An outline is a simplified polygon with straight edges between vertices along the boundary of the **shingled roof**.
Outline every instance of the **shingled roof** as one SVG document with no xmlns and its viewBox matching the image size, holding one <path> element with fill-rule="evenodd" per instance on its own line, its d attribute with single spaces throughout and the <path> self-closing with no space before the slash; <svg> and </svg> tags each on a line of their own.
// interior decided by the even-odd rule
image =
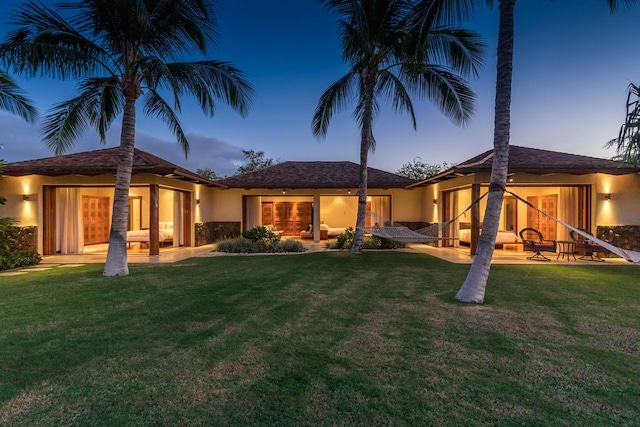
<svg viewBox="0 0 640 427">
<path fill-rule="evenodd" d="M 515 146 L 511 145 L 509 149 L 509 158 L 508 173 L 526 173 L 543 175 L 544 174 L 559 173 L 579 175 L 594 173 L 602 173 L 616 175 L 620 175 L 632 173 L 640 173 L 640 167 L 627 163 L 611 160 L 526 147 Z M 469 175 L 481 172 L 490 172 L 493 159 L 493 150 L 489 150 L 424 181 L 419 182 L 413 185 L 427 185 L 448 180 L 460 176 Z"/>
<path fill-rule="evenodd" d="M 11 163 L 7 163 L 2 171 L 2 175 L 13 176 L 36 175 L 51 176 L 74 175 L 94 176 L 105 174 L 115 174 L 117 170 L 119 147 L 104 149 L 58 156 Z M 136 148 L 134 154 L 132 174 L 149 173 L 171 178 L 175 178 L 209 186 L 220 186 L 215 182 L 208 180 L 194 173 L 154 155 Z"/>
<path fill-rule="evenodd" d="M 355 163 L 346 161 L 288 161 L 247 173 L 236 175 L 216 182 L 230 188 L 281 188 L 286 189 L 309 188 L 357 188 L 359 184 L 359 165 Z M 416 182 L 405 177 L 373 168 L 368 168 L 368 187 L 373 188 L 403 188 Z"/>
</svg>

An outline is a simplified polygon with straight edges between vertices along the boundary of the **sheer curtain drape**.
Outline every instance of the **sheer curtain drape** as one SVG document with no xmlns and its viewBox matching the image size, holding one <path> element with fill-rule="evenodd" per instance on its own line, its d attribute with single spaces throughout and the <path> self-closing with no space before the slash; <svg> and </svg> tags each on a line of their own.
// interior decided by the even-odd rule
<svg viewBox="0 0 640 427">
<path fill-rule="evenodd" d="M 578 223 L 578 218 L 579 214 L 578 209 L 579 205 L 578 201 L 579 189 L 576 187 L 560 187 L 559 191 L 558 214 L 558 219 L 570 225 L 576 226 Z M 571 240 L 569 233 L 570 230 L 559 224 L 557 228 L 557 240 Z"/>
<path fill-rule="evenodd" d="M 79 188 L 58 188 L 56 191 L 56 218 L 57 240 L 56 250 L 62 254 L 71 254 L 82 253 L 84 249 L 84 231 L 83 227 L 81 197 Z"/>
<path fill-rule="evenodd" d="M 246 231 L 261 225 L 261 196 L 247 196 L 246 199 Z"/>
</svg>

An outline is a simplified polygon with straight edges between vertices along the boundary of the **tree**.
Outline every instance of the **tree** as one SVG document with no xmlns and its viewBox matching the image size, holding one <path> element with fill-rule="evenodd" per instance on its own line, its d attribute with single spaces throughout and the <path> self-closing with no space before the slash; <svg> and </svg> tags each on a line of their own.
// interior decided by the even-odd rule
<svg viewBox="0 0 640 427">
<path fill-rule="evenodd" d="M 344 59 L 349 66 L 349 72 L 324 91 L 319 100 L 312 121 L 313 134 L 318 137 L 326 138 L 329 123 L 334 113 L 351 101 L 355 102 L 354 116 L 360 128 L 360 171 L 356 230 L 350 253 L 360 253 L 364 231 L 368 180 L 367 166 L 369 150 L 373 148 L 375 143 L 373 125 L 383 100 L 389 101 L 396 112 L 408 112 L 415 130 L 416 120 L 411 97 L 433 100 L 451 121 L 459 125 L 464 124 L 471 116 L 475 96 L 466 83 L 465 78 L 476 74 L 481 61 L 482 44 L 476 34 L 465 30 L 450 27 L 428 26 L 420 38 L 416 37 L 417 32 L 413 30 L 413 17 L 416 13 L 415 2 L 403 0 L 318 0 L 339 14 Z"/>
<path fill-rule="evenodd" d="M 497 71 L 494 128 L 494 145 L 492 167 L 487 204 L 483 221 L 482 233 L 479 240 L 477 252 L 469 272 L 461 288 L 456 295 L 456 299 L 463 302 L 474 303 L 483 303 L 488 278 L 497 234 L 507 177 L 510 130 L 511 93 L 512 81 L 514 37 L 514 14 L 515 0 L 498 0 L 500 13 L 497 58 Z M 607 0 L 612 12 L 616 9 L 618 0 Z M 467 5 L 470 10 L 478 4 L 478 0 L 468 0 Z M 433 0 L 423 0 L 423 6 L 426 11 Z M 633 4 L 636 0 L 623 0 L 629 5 Z M 491 4 L 491 0 L 486 1 Z"/>
<path fill-rule="evenodd" d="M 640 86 L 630 83 L 626 103 L 626 118 L 620 129 L 618 137 L 608 142 L 605 147 L 615 147 L 616 151 L 616 159 L 636 164 L 640 164 Z"/>
<path fill-rule="evenodd" d="M 241 174 L 254 171 L 266 167 L 270 166 L 278 162 L 271 158 L 266 158 L 264 151 L 256 151 L 252 149 L 248 150 L 243 149 L 242 152 L 245 159 L 247 163 L 238 167 L 236 174 Z"/>
<path fill-rule="evenodd" d="M 161 119 L 173 133 L 186 156 L 190 146 L 176 114 L 181 111 L 180 96 L 194 96 L 205 115 L 213 116 L 218 99 L 245 116 L 250 106 L 253 90 L 240 71 L 228 62 L 205 59 L 191 62 L 180 61 L 181 56 L 196 53 L 204 56 L 215 35 L 215 17 L 212 5 L 205 0 L 79 0 L 59 4 L 59 10 L 67 14 L 67 19 L 40 2 L 30 1 L 17 5 L 10 23 L 19 27 L 9 33 L 0 53 L 7 63 L 19 72 L 30 76 L 47 75 L 54 78 L 78 80 L 79 95 L 56 105 L 48 113 L 43 126 L 43 141 L 56 155 L 71 150 L 83 131 L 94 127 L 104 143 L 107 130 L 116 118 L 122 114 L 122 125 L 108 254 L 103 274 L 107 276 L 127 275 L 126 235 L 128 212 L 128 199 L 135 141 L 136 103 L 141 98 L 144 114 Z M 162 93 L 168 93 L 172 100 L 164 100 Z"/>
<path fill-rule="evenodd" d="M 217 180 L 222 179 L 222 177 L 218 175 L 215 171 L 210 168 L 206 167 L 206 168 L 196 170 L 196 174 L 197 174 L 209 180 L 213 181 Z"/>
<path fill-rule="evenodd" d="M 410 162 L 404 163 L 396 173 L 411 179 L 420 181 L 436 175 L 450 167 L 445 161 L 441 164 L 425 164 L 419 157 Z"/>
</svg>

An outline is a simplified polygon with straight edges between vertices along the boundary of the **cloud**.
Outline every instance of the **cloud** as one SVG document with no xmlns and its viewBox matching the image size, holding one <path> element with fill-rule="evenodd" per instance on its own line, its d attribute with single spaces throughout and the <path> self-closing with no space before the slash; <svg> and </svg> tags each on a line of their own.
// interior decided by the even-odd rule
<svg viewBox="0 0 640 427">
<path fill-rule="evenodd" d="M 136 147 L 149 152 L 194 172 L 200 168 L 212 168 L 218 175 L 225 176 L 235 173 L 239 164 L 244 163 L 244 158 L 240 147 L 215 137 L 211 137 L 195 133 L 186 134 L 190 145 L 190 150 L 187 159 L 175 140 L 159 138 L 137 130 L 136 135 Z M 17 117 L 5 114 L 0 114 L 0 143 L 3 147 L 0 151 L 0 158 L 8 162 L 13 162 L 54 156 L 42 142 L 38 125 L 30 125 Z M 75 153 L 119 146 L 120 126 L 112 126 L 107 135 L 107 144 L 101 144 L 98 136 L 94 131 L 89 131 L 81 137 L 71 152 Z"/>
</svg>

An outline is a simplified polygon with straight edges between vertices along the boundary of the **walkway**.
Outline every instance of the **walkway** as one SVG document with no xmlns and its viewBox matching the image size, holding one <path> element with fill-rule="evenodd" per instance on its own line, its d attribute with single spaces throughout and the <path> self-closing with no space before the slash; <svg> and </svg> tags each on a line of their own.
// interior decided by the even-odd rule
<svg viewBox="0 0 640 427">
<path fill-rule="evenodd" d="M 145 254 L 128 254 L 128 260 L 129 264 L 142 263 L 174 263 L 186 259 L 195 257 L 242 256 L 265 255 L 263 254 L 234 254 L 214 252 L 215 245 L 211 244 L 195 248 L 174 248 L 162 251 L 160 255 L 152 256 Z M 583 260 L 568 261 L 564 259 L 557 260 L 553 254 L 549 255 L 550 261 L 546 262 L 528 260 L 529 253 L 500 250 L 495 250 L 491 264 L 498 264 L 521 265 L 525 264 L 534 265 L 623 265 L 630 264 L 621 258 L 606 258 L 606 262 L 602 262 Z M 106 254 L 95 254 L 63 255 L 44 256 L 40 265 L 4 272 L 0 272 L 0 276 L 6 276 L 24 274 L 28 272 L 41 271 L 59 267 L 72 267 L 95 263 L 104 264 L 106 260 Z M 395 250 L 402 251 L 428 254 L 452 263 L 461 264 L 471 264 L 474 257 L 470 256 L 468 248 L 439 248 L 423 244 L 410 244 L 407 248 Z M 306 249 L 305 253 L 295 253 L 273 254 L 275 256 L 282 255 L 287 256 L 310 253 L 328 251 L 325 240 L 317 243 L 305 239 L 303 243 Z"/>
</svg>

